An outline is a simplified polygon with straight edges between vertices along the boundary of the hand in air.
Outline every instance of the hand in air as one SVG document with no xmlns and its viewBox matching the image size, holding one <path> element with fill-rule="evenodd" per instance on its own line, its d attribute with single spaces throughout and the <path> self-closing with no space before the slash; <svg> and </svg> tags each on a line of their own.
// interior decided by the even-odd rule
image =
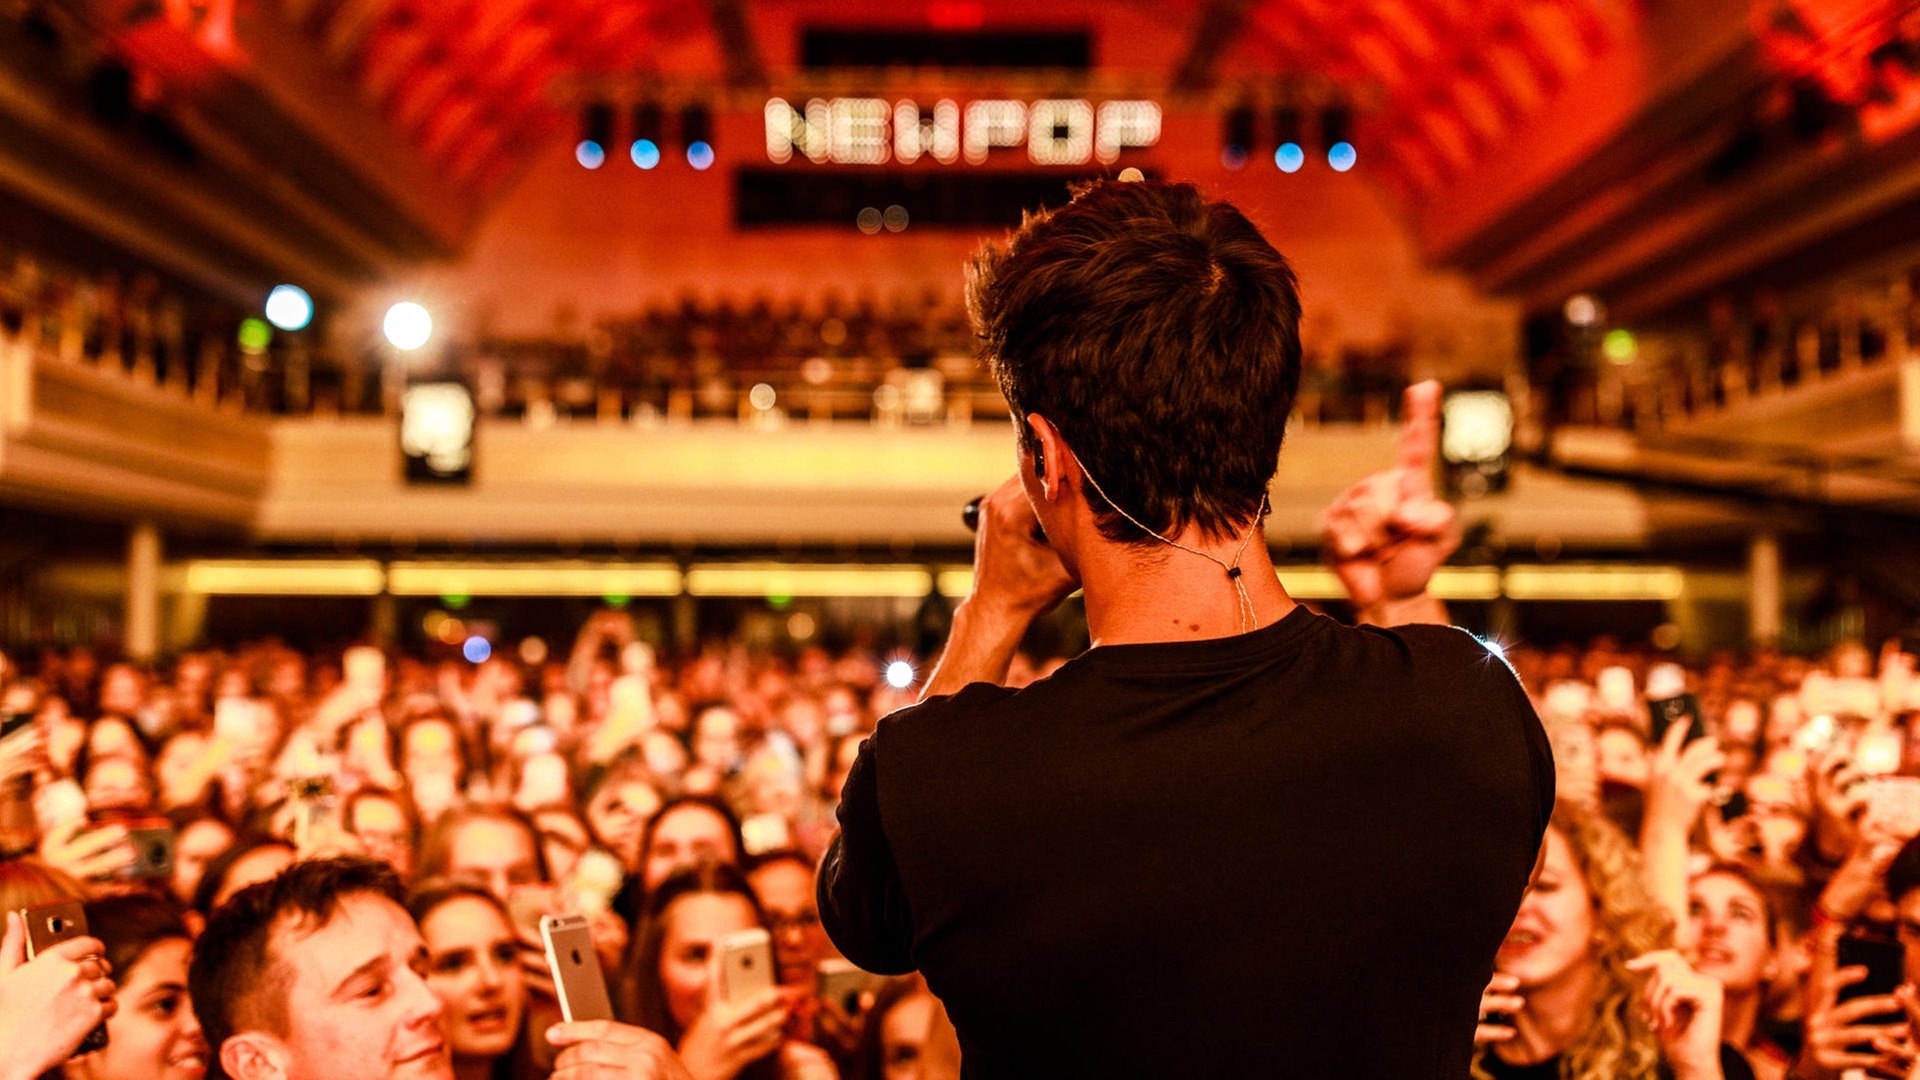
<svg viewBox="0 0 1920 1080">
<path fill-rule="evenodd" d="M 1460 541 L 1453 506 L 1435 496 L 1430 475 L 1439 431 L 1440 385 L 1427 380 L 1408 387 L 1405 394 L 1405 421 L 1394 466 L 1369 475 L 1348 489 L 1323 511 L 1319 520 L 1325 556 L 1357 608 L 1422 595 L 1434 571 L 1457 549 Z"/>
<path fill-rule="evenodd" d="M 69 938 L 27 961 L 25 922 L 18 913 L 5 914 L 5 933 L 0 939 L 0 1048 L 0 1078 L 35 1077 L 61 1064 L 77 1049 L 88 1033 L 115 1012 L 114 986 L 101 941 L 91 937 Z"/>
</svg>

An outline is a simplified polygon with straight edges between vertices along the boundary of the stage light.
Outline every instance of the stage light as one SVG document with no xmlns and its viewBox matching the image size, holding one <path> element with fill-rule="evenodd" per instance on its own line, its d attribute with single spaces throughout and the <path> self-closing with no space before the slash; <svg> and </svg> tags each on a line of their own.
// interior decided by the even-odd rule
<svg viewBox="0 0 1920 1080">
<path fill-rule="evenodd" d="M 888 664 L 885 669 L 885 679 L 888 685 L 894 689 L 903 690 L 909 687 L 913 684 L 916 674 L 911 664 L 904 660 L 897 660 Z"/>
<path fill-rule="evenodd" d="M 314 313 L 313 303 L 308 293 L 296 286 L 282 283 L 271 290 L 265 305 L 265 313 L 268 320 L 279 329 L 290 332 L 298 331 L 309 325 Z"/>
<path fill-rule="evenodd" d="M 756 383 L 750 390 L 748 397 L 750 406 L 761 412 L 765 412 L 773 408 L 777 400 L 777 394 L 774 388 L 767 382 Z"/>
<path fill-rule="evenodd" d="M 883 215 L 883 224 L 888 231 L 896 233 L 903 232 L 909 225 L 909 214 L 904 206 L 895 204 L 887 207 Z"/>
<path fill-rule="evenodd" d="M 856 217 L 856 225 L 862 233 L 869 235 L 877 234 L 883 228 L 883 214 L 879 209 L 872 207 L 864 207 Z"/>
<path fill-rule="evenodd" d="M 1566 302 L 1563 309 L 1564 317 L 1569 324 L 1584 329 L 1598 324 L 1603 316 L 1603 311 L 1598 301 L 1592 295 L 1583 293 L 1570 297 Z"/>
<path fill-rule="evenodd" d="M 613 143 L 613 111 L 611 106 L 601 101 L 584 106 L 581 113 L 581 134 L 575 148 L 575 160 L 584 168 L 591 170 L 600 168 L 605 162 L 607 148 Z"/>
<path fill-rule="evenodd" d="M 1144 174 L 1139 168 L 1130 166 L 1120 171 L 1117 178 L 1121 182 L 1140 182 L 1145 179 Z"/>
<path fill-rule="evenodd" d="M 1330 146 L 1327 153 L 1329 165 L 1337 172 L 1346 172 L 1353 168 L 1357 160 L 1357 151 L 1351 142 L 1340 141 Z"/>
<path fill-rule="evenodd" d="M 249 353 L 263 353 L 271 341 L 272 331 L 265 321 L 255 318 L 249 318 L 242 321 L 238 328 L 237 341 L 242 351 Z"/>
<path fill-rule="evenodd" d="M 681 139 L 689 165 L 698 170 L 705 170 L 713 165 L 716 154 L 710 113 L 706 106 L 699 104 L 690 104 L 681 109 L 679 118 Z"/>
<path fill-rule="evenodd" d="M 1630 330 L 1622 329 L 1613 329 L 1606 334 L 1602 342 L 1602 350 L 1609 360 L 1616 364 L 1624 365 L 1632 362 L 1637 355 L 1637 340 Z"/>
<path fill-rule="evenodd" d="M 476 635 L 467 638 L 462 647 L 462 654 L 470 662 L 476 664 L 484 663 L 491 657 L 492 651 L 490 643 L 484 638 Z"/>
<path fill-rule="evenodd" d="M 662 157 L 661 148 L 665 142 L 663 117 L 660 106 L 652 102 L 643 102 L 633 106 L 629 116 L 631 125 L 629 155 L 634 164 L 643 170 L 650 170 L 658 166 Z"/>
<path fill-rule="evenodd" d="M 1304 149 L 1298 142 L 1284 142 L 1275 151 L 1275 163 L 1280 170 L 1290 174 L 1298 172 L 1304 165 L 1306 157 Z"/>
<path fill-rule="evenodd" d="M 386 338 L 395 348 L 404 351 L 413 351 L 425 345 L 432 335 L 433 321 L 428 310 L 416 302 L 404 301 L 393 305 L 386 314 L 383 325 Z"/>
<path fill-rule="evenodd" d="M 1227 169 L 1236 170 L 1244 166 L 1253 148 L 1255 141 L 1255 120 L 1252 108 L 1242 105 L 1229 109 L 1224 121 L 1222 163 Z"/>
</svg>

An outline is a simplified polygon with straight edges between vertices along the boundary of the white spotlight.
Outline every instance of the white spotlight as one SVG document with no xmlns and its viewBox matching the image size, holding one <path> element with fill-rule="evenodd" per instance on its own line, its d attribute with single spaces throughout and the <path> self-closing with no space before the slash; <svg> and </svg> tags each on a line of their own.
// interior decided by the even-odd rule
<svg viewBox="0 0 1920 1080">
<path fill-rule="evenodd" d="M 393 305 L 385 315 L 384 330 L 387 340 L 397 349 L 404 351 L 413 351 L 424 345 L 431 337 L 433 325 L 430 313 L 420 304 L 409 301 L 404 301 Z"/>
<path fill-rule="evenodd" d="M 282 284 L 271 289 L 265 305 L 265 313 L 268 320 L 281 330 L 292 332 L 305 328 L 311 321 L 314 309 L 310 295 L 298 286 Z"/>
<path fill-rule="evenodd" d="M 885 680 L 889 686 L 898 689 L 905 689 L 911 686 L 915 677 L 915 670 L 909 662 L 902 660 L 896 660 L 887 665 L 884 672 Z"/>
</svg>

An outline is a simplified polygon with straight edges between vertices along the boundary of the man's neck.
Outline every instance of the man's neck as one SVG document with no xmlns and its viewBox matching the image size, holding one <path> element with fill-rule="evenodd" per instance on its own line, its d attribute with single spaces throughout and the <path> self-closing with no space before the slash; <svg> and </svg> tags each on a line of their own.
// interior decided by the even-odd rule
<svg viewBox="0 0 1920 1080">
<path fill-rule="evenodd" d="M 1240 581 L 1252 606 L 1251 619 L 1233 579 L 1220 564 L 1190 551 L 1155 542 L 1150 546 L 1102 544 L 1100 550 L 1079 560 L 1090 638 L 1094 645 L 1155 643 L 1226 638 L 1271 625 L 1290 613 L 1296 605 L 1277 578 L 1265 545 L 1257 535 L 1239 554 Z M 1238 538 L 1211 542 L 1192 530 L 1176 539 L 1231 566 L 1240 547 Z"/>
</svg>

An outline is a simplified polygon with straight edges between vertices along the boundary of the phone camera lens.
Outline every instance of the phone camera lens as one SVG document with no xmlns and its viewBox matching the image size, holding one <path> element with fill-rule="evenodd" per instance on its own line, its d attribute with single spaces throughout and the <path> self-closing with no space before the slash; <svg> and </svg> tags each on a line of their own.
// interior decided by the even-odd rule
<svg viewBox="0 0 1920 1080">
<path fill-rule="evenodd" d="M 48 925 L 50 932 L 57 935 L 65 932 L 67 925 L 66 920 L 58 917 L 50 917 L 48 921 Z"/>
<path fill-rule="evenodd" d="M 584 962 L 581 952 L 577 949 L 571 950 L 571 960 L 574 965 L 580 965 Z"/>
</svg>

